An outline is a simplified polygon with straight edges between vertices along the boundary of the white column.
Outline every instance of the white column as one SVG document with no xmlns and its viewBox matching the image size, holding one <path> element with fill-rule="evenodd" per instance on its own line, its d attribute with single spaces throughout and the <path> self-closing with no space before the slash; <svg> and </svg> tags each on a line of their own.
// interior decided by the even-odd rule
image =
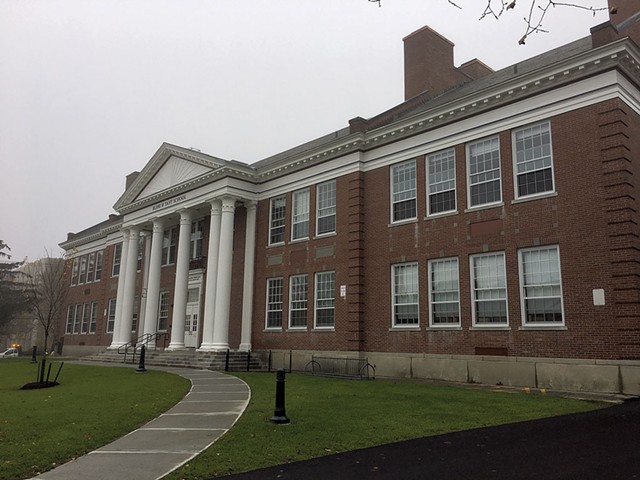
<svg viewBox="0 0 640 480">
<path fill-rule="evenodd" d="M 206 282 L 203 324 L 203 333 L 202 342 L 198 350 L 201 351 L 213 350 L 214 313 L 215 313 L 216 294 L 219 254 L 220 237 L 221 215 L 221 201 L 217 199 L 211 201 L 211 210 L 210 227 L 207 260 Z"/>
<path fill-rule="evenodd" d="M 244 267 L 243 288 L 242 320 L 240 351 L 251 351 L 251 336 L 253 306 L 254 284 L 255 235 L 256 223 L 256 210 L 257 202 L 253 201 L 245 202 L 247 213 L 246 222 Z"/>
<path fill-rule="evenodd" d="M 119 329 L 120 335 L 119 340 L 122 346 L 131 341 L 132 322 L 135 296 L 138 252 L 140 227 L 130 227 L 130 233 L 129 242 L 126 259 L 126 264 L 124 282 L 124 295 L 121 314 L 122 316 Z"/>
<path fill-rule="evenodd" d="M 187 210 L 182 210 L 181 212 L 176 269 L 176 276 L 175 280 L 171 338 L 168 348 L 170 350 L 185 349 L 184 337 L 186 310 L 188 288 L 189 256 L 191 233 L 191 212 Z"/>
<path fill-rule="evenodd" d="M 164 224 L 162 219 L 154 219 L 153 224 L 153 231 L 151 241 L 151 251 L 149 257 L 149 276 L 147 288 L 147 293 L 145 314 L 144 335 L 154 335 L 157 331 L 157 319 L 159 307 L 160 280 L 161 274 L 162 252 L 164 233 Z M 155 348 L 155 342 L 147 344 L 147 348 Z"/>
<path fill-rule="evenodd" d="M 140 308 L 138 324 L 138 332 L 139 336 L 143 335 L 145 327 L 146 315 L 146 309 L 148 286 L 150 262 L 150 257 L 151 237 L 148 231 L 144 231 L 140 233 L 145 239 L 144 245 L 145 245 L 143 269 L 142 291 L 141 293 Z"/>
<path fill-rule="evenodd" d="M 120 257 L 120 268 L 118 276 L 118 282 L 116 298 L 116 308 L 112 340 L 112 344 L 107 348 L 110 350 L 116 349 L 124 343 L 120 341 L 120 326 L 122 315 L 122 306 L 124 299 L 126 261 L 129 242 L 129 230 L 125 228 L 122 232 L 123 238 Z"/>
<path fill-rule="evenodd" d="M 222 197 L 222 208 L 220 234 L 220 241 L 218 267 L 218 278 L 216 288 L 216 295 L 214 320 L 213 345 L 213 349 L 219 351 L 228 349 L 229 321 L 232 268 L 233 234 L 235 203 L 235 198 L 229 197 Z"/>
</svg>

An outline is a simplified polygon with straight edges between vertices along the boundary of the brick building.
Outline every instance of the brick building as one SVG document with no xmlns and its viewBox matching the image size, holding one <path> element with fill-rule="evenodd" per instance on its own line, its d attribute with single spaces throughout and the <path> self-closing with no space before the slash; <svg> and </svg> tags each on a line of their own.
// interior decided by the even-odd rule
<svg viewBox="0 0 640 480">
<path fill-rule="evenodd" d="M 63 331 L 65 353 L 84 354 L 122 346 L 143 336 L 159 346 L 158 334 L 166 334 L 167 349 L 273 351 L 277 363 L 291 352 L 294 368 L 303 369 L 313 353 L 369 358 L 381 375 L 640 394 L 640 241 L 638 185 L 640 146 L 640 12 L 631 0 L 619 2 L 611 21 L 593 28 L 589 36 L 496 72 L 476 59 L 455 68 L 452 43 L 427 27 L 405 37 L 405 102 L 371 119 L 355 118 L 343 129 L 250 165 L 222 159 L 164 143 L 142 170 L 127 176 L 126 190 L 114 206 L 119 215 L 69 237 L 61 245 L 69 254 L 70 299 Z"/>
</svg>

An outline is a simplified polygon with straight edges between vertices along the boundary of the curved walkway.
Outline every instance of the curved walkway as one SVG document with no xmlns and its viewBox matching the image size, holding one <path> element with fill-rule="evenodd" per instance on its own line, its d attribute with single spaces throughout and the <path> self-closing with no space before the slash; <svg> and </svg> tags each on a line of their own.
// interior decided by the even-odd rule
<svg viewBox="0 0 640 480">
<path fill-rule="evenodd" d="M 49 480 L 88 480 L 115 479 L 157 480 L 187 462 L 207 448 L 231 428 L 244 411 L 250 399 L 250 389 L 242 380 L 215 371 L 172 368 L 161 369 L 190 379 L 192 384 L 190 392 L 175 406 L 157 418 L 125 436 L 103 447 L 34 478 Z"/>
</svg>

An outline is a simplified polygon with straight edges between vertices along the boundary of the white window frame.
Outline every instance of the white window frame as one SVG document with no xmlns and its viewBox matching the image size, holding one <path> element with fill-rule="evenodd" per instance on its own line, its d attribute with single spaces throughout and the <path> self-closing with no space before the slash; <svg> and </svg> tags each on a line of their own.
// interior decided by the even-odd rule
<svg viewBox="0 0 640 480">
<path fill-rule="evenodd" d="M 427 155 L 426 161 L 427 189 L 427 216 L 436 216 L 443 215 L 457 211 L 457 194 L 456 171 L 456 161 L 455 148 L 451 148 Z M 449 192 L 453 191 L 454 206 L 450 209 L 437 212 L 431 212 L 431 197 L 437 195 Z M 445 177 L 445 171 L 431 173 L 432 161 L 436 162 L 453 161 L 453 177 Z M 453 188 L 448 188 L 444 185 L 453 182 Z"/>
<path fill-rule="evenodd" d="M 100 281 L 102 277 L 103 265 L 103 250 L 99 250 L 101 251 L 96 252 L 96 257 L 95 270 L 94 281 L 96 282 Z"/>
<path fill-rule="evenodd" d="M 280 245 L 285 243 L 286 225 L 286 195 L 281 195 L 270 199 L 269 208 L 269 245 Z M 274 215 L 276 208 L 280 211 L 280 207 L 275 204 L 280 201 L 283 201 L 281 215 L 274 219 Z M 282 240 L 273 241 L 274 235 L 276 235 Z"/>
<path fill-rule="evenodd" d="M 291 240 L 293 241 L 309 239 L 310 233 L 310 192 L 309 187 L 292 192 L 292 214 L 291 218 L 292 222 L 291 233 Z M 298 228 L 303 231 L 298 232 Z"/>
<path fill-rule="evenodd" d="M 564 304 L 563 300 L 561 267 L 560 254 L 558 245 L 550 245 L 521 249 L 518 252 L 521 313 L 523 327 L 564 327 L 565 323 Z M 545 283 L 531 283 L 529 286 L 538 290 L 542 289 L 543 296 L 532 295 L 528 298 L 527 293 L 526 276 L 524 263 L 525 255 L 536 251 L 540 252 L 547 251 L 555 251 L 557 262 L 557 281 L 552 281 L 551 277 L 556 273 L 552 271 L 541 272 L 537 274 L 540 281 L 547 280 Z M 557 299 L 560 303 L 560 309 L 561 321 L 527 321 L 527 299 Z M 560 294 L 551 295 L 547 295 L 555 287 Z M 547 292 L 543 292 L 546 288 Z M 547 275 L 546 278 L 543 274 Z"/>
<path fill-rule="evenodd" d="M 512 135 L 514 194 L 514 199 L 522 199 L 533 198 L 548 195 L 555 193 L 555 177 L 553 157 L 553 142 L 550 121 L 545 121 L 532 124 L 513 130 Z M 537 136 L 537 132 L 533 133 L 536 129 L 540 129 L 540 134 L 547 133 L 549 138 L 548 149 L 548 154 L 543 154 L 536 157 L 524 160 L 525 153 L 519 153 L 519 142 L 517 138 L 520 133 L 527 131 L 532 133 L 524 138 L 531 138 Z M 551 189 L 529 194 L 520 194 L 519 187 L 518 177 L 535 172 L 545 171 L 550 170 L 551 182 Z M 518 166 L 525 164 L 532 167 L 529 171 L 518 172 Z M 540 165 L 540 163 L 548 163 L 548 165 Z M 523 161 L 519 162 L 522 156 Z M 530 153 L 532 149 L 527 149 Z M 540 154 L 544 152 L 536 152 Z M 538 162 L 537 166 L 534 164 Z M 544 160 L 548 157 L 547 161 Z"/>
<path fill-rule="evenodd" d="M 450 257 L 428 260 L 428 267 L 429 309 L 429 324 L 430 328 L 450 328 L 461 327 L 460 292 L 459 265 L 459 261 L 457 257 Z M 451 322 L 434 322 L 435 305 L 448 305 L 456 304 L 457 308 L 457 321 Z M 451 268 L 447 271 L 450 272 L 450 278 L 439 279 L 435 282 L 434 266 L 443 265 L 453 265 L 455 261 L 455 269 Z M 441 294 L 444 296 L 450 294 L 455 293 L 456 300 L 448 298 L 444 300 L 435 299 Z M 450 287 L 455 283 L 455 288 L 435 288 L 434 282 L 444 284 Z"/>
<path fill-rule="evenodd" d="M 407 263 L 395 264 L 391 266 L 391 324 L 393 329 L 414 329 L 419 328 L 420 324 L 419 285 L 419 268 L 417 262 L 409 262 Z M 415 279 L 415 291 L 400 291 L 396 281 L 399 277 L 396 273 L 397 270 L 410 268 L 413 270 L 412 275 L 412 280 Z M 416 312 L 416 318 L 415 322 L 407 323 L 399 323 L 397 316 L 397 307 L 404 306 L 411 306 L 415 304 Z M 401 301 L 405 297 L 415 301 Z"/>
<path fill-rule="evenodd" d="M 508 292 L 507 288 L 506 267 L 506 258 L 504 252 L 486 252 L 488 253 L 475 254 L 470 256 L 470 280 L 472 308 L 472 316 L 473 326 L 479 328 L 503 328 L 509 326 Z M 496 267 L 497 276 L 491 279 L 492 286 L 484 287 L 476 288 L 477 281 L 476 274 L 476 261 L 483 258 L 502 258 L 502 268 Z M 503 301 L 505 308 L 505 322 L 480 322 L 477 313 L 477 306 L 481 303 L 491 301 Z M 479 298 L 479 292 L 488 292 L 492 290 L 504 291 L 504 296 L 487 299 Z M 500 285 L 500 274 L 503 281 L 503 285 Z"/>
<path fill-rule="evenodd" d="M 78 256 L 73 259 L 72 265 L 71 280 L 71 286 L 77 285 L 78 283 L 79 271 L 79 264 L 80 260 Z"/>
<path fill-rule="evenodd" d="M 94 282 L 95 272 L 95 266 L 96 252 L 93 252 L 87 255 L 87 264 L 86 283 L 90 283 Z"/>
<path fill-rule="evenodd" d="M 81 325 L 82 321 L 82 304 L 76 304 L 75 307 L 74 319 L 73 328 L 73 332 L 71 333 L 75 334 L 73 335 L 80 334 Z"/>
<path fill-rule="evenodd" d="M 161 257 L 162 255 L 161 266 L 173 265 L 175 262 L 177 257 L 178 227 L 170 227 L 172 228 L 165 229 L 163 233 L 162 248 Z"/>
<path fill-rule="evenodd" d="M 467 204 L 469 209 L 482 208 L 489 206 L 497 205 L 501 204 L 503 200 L 502 187 L 501 157 L 500 146 L 500 140 L 499 136 L 492 136 L 483 138 L 473 142 L 468 143 L 466 146 L 467 183 Z M 472 172 L 471 165 L 471 151 L 474 146 L 491 143 L 492 147 L 495 141 L 496 148 L 491 148 L 491 152 L 497 151 L 498 157 L 498 169 L 483 170 L 482 173 Z M 498 180 L 500 199 L 489 201 L 484 203 L 472 204 L 472 187 L 477 185 L 490 183 Z M 482 175 L 488 172 L 497 172 L 497 178 L 492 178 L 488 180 L 473 182 L 472 177 L 475 175 Z"/>
<path fill-rule="evenodd" d="M 314 301 L 315 305 L 314 312 L 314 328 L 319 330 L 326 329 L 330 330 L 335 328 L 335 271 L 324 271 L 315 273 Z M 325 312 L 331 312 L 331 322 L 324 324 L 318 324 L 318 315 L 320 311 Z M 324 284 L 324 283 L 328 282 L 330 287 L 326 289 L 320 289 L 319 286 Z M 328 281 L 322 279 L 326 277 L 330 277 Z"/>
<path fill-rule="evenodd" d="M 89 303 L 83 303 L 82 316 L 81 329 L 80 333 L 84 335 L 88 333 L 90 320 L 91 310 L 91 304 Z"/>
<path fill-rule="evenodd" d="M 303 330 L 307 328 L 308 314 L 308 274 L 301 274 L 299 275 L 293 275 L 289 277 L 289 311 L 288 328 L 294 330 L 299 329 Z M 304 312 L 304 318 L 305 320 L 304 325 L 293 325 L 293 320 L 294 312 Z M 293 292 L 299 280 L 304 280 L 304 290 Z"/>
<path fill-rule="evenodd" d="M 316 235 L 317 237 L 336 233 L 336 208 L 337 204 L 336 199 L 337 195 L 336 184 L 336 179 L 316 185 Z M 327 220 L 333 218 L 333 228 L 325 230 L 321 229 L 321 220 Z"/>
<path fill-rule="evenodd" d="M 110 298 L 108 304 L 107 315 L 107 319 L 105 327 L 107 333 L 114 333 L 115 324 L 116 304 L 117 298 Z"/>
<path fill-rule="evenodd" d="M 112 270 L 111 277 L 118 277 L 120 273 L 122 260 L 122 254 L 123 244 L 119 243 L 114 245 L 114 253 L 112 265 Z"/>
<path fill-rule="evenodd" d="M 67 317 L 65 329 L 65 334 L 70 336 L 73 332 L 73 325 L 74 319 L 75 305 L 71 304 L 68 307 Z"/>
<path fill-rule="evenodd" d="M 413 221 L 417 219 L 417 167 L 415 159 L 413 159 L 390 166 L 390 203 L 390 213 L 391 223 L 401 223 Z M 395 214 L 395 205 L 410 201 L 414 201 L 415 215 L 411 217 L 396 219 Z M 405 180 L 408 182 L 414 182 L 412 186 L 403 190 L 399 190 L 401 184 L 405 182 L 396 182 L 396 170 L 403 168 L 412 168 L 413 172 L 413 179 Z"/>
<path fill-rule="evenodd" d="M 86 283 L 87 267 L 87 255 L 84 255 L 80 257 L 80 267 L 78 281 L 78 285 L 80 285 Z"/>
<path fill-rule="evenodd" d="M 281 330 L 283 325 L 284 301 L 284 277 L 275 277 L 273 278 L 268 278 L 266 286 L 266 300 L 265 325 L 265 329 L 270 330 Z M 270 313 L 279 313 L 280 321 L 278 325 L 270 325 Z M 273 300 L 278 297 L 278 293 L 272 291 L 272 285 L 279 281 L 279 287 L 275 284 L 275 288 L 279 288 L 279 302 Z"/>
<path fill-rule="evenodd" d="M 169 310 L 169 291 L 162 291 L 159 296 L 158 307 L 157 330 L 159 332 L 168 332 Z M 163 318 L 165 322 L 164 328 L 161 327 L 161 325 Z M 163 310 L 163 302 L 165 307 Z"/>
<path fill-rule="evenodd" d="M 91 334 L 95 334 L 96 332 L 97 321 L 98 307 L 98 302 L 92 302 L 91 305 L 91 314 L 88 333 Z"/>
<path fill-rule="evenodd" d="M 191 226 L 190 245 L 190 260 L 201 258 L 203 250 L 204 226 L 204 219 L 193 221 Z"/>
</svg>

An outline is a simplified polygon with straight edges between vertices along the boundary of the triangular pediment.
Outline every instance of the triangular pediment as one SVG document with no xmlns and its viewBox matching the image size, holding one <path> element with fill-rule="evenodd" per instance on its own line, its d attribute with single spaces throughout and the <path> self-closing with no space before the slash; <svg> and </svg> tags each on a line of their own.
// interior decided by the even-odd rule
<svg viewBox="0 0 640 480">
<path fill-rule="evenodd" d="M 214 169 L 182 158 L 171 155 L 153 177 L 146 185 L 135 199 L 140 200 L 161 192 L 210 172 Z"/>
</svg>

